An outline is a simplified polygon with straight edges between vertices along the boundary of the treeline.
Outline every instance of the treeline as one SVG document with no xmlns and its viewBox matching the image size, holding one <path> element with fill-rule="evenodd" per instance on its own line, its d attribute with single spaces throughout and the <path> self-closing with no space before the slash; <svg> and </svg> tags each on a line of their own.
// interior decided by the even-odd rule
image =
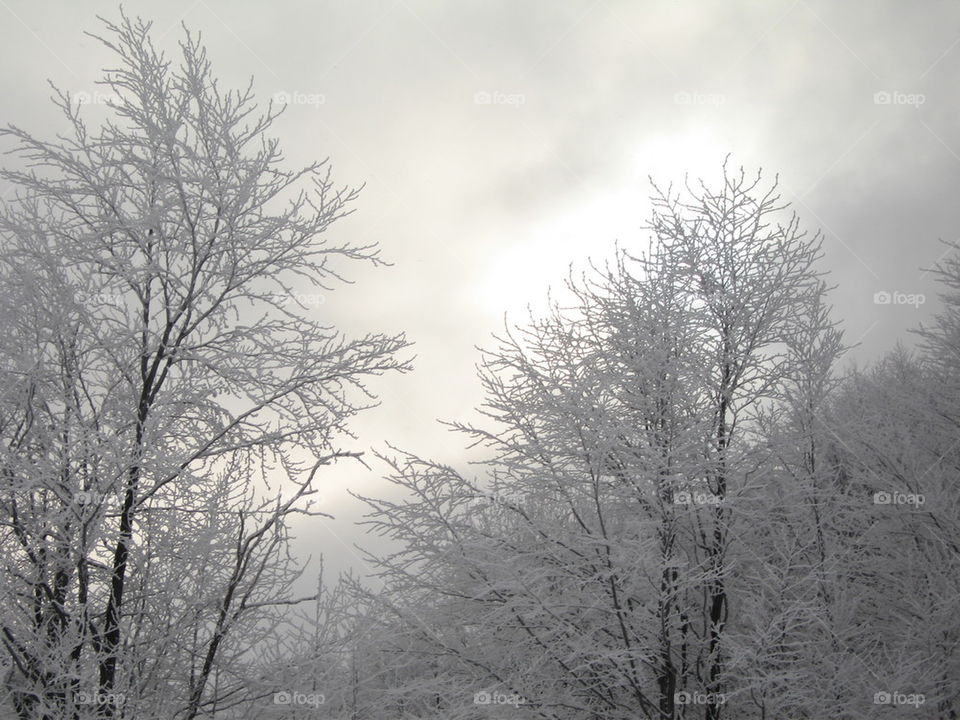
<svg viewBox="0 0 960 720">
<path fill-rule="evenodd" d="M 957 718 L 960 686 L 960 567 L 960 253 L 958 248 L 935 270 L 943 286 L 944 311 L 919 332 L 917 351 L 895 350 L 866 370 L 842 373 L 837 366 L 845 348 L 826 303 L 827 287 L 817 269 L 820 240 L 803 234 L 760 179 L 727 172 L 718 188 L 688 188 L 654 195 L 653 242 L 643 255 L 624 249 L 611 266 L 592 269 L 568 282 L 570 301 L 509 331 L 482 359 L 485 424 L 455 426 L 468 446 L 484 446 L 489 454 L 470 474 L 400 450 L 383 456 L 404 496 L 399 502 L 368 498 L 370 525 L 402 550 L 370 559 L 386 584 L 377 594 L 349 585 L 363 602 L 362 615 L 346 625 L 339 651 L 357 671 L 323 676 L 336 697 L 334 717 L 537 718 L 877 718 L 893 712 L 923 718 Z"/>
<path fill-rule="evenodd" d="M 370 400 L 367 378 L 410 369 L 405 338 L 376 334 L 353 340 L 319 322 L 296 289 L 304 278 L 328 292 L 352 261 L 379 262 L 377 250 L 332 240 L 330 226 L 350 211 L 356 192 L 335 186 L 324 163 L 289 172 L 269 131 L 278 109 L 256 114 L 252 90 L 221 91 L 199 39 L 186 33 L 175 64 L 151 44 L 149 24 L 122 16 L 100 39 L 116 53 L 118 68 L 106 74 L 111 118 L 91 134 L 73 97 L 55 95 L 69 131 L 50 143 L 12 126 L 1 132 L 25 162 L 2 174 L 19 192 L 0 212 L 0 380 L 0 620 L 4 716 L 26 719 L 401 718 L 693 719 L 876 718 L 889 714 L 955 720 L 960 706 L 960 246 L 934 269 L 943 287 L 943 311 L 917 333 L 916 351 L 896 349 L 864 371 L 843 371 L 844 340 L 830 312 L 819 234 L 809 235 L 766 179 L 724 166 L 721 182 L 653 190 L 649 243 L 621 247 L 612 262 L 570 274 L 562 301 L 504 332 L 482 356 L 479 376 L 486 398 L 478 424 L 450 424 L 484 459 L 459 469 L 392 447 L 378 456 L 394 500 L 366 496 L 369 526 L 392 550 L 368 555 L 379 582 L 346 576 L 303 598 L 290 593 L 301 568 L 289 552 L 289 518 L 314 513 L 309 498 L 326 464 L 357 457 L 348 423 Z"/>
</svg>

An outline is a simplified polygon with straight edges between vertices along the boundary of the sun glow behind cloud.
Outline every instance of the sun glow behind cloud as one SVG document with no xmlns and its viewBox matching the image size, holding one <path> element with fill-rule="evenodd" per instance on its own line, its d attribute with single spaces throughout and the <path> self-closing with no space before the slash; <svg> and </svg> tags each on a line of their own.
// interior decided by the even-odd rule
<svg viewBox="0 0 960 720">
<path fill-rule="evenodd" d="M 506 245 L 505 249 L 489 259 L 485 268 L 477 273 L 478 279 L 469 289 L 472 303 L 483 312 L 501 316 L 505 311 L 513 321 L 523 321 L 528 306 L 538 314 L 547 308 L 548 290 L 562 297 L 562 287 L 572 265 L 575 276 L 588 267 L 590 260 L 599 265 L 614 256 L 616 243 L 625 248 L 646 247 L 650 234 L 645 228 L 650 212 L 651 177 L 664 191 L 671 182 L 677 189 L 686 174 L 693 185 L 700 177 L 709 183 L 716 180 L 729 147 L 704 129 L 698 129 L 638 142 L 626 155 L 626 160 L 617 180 L 569 208 L 548 218 L 535 219 L 525 226 L 512 229 L 509 243 L 502 238 L 486 238 L 491 245 Z M 731 163 L 739 165 L 740 159 L 732 156 Z M 756 170 L 747 164 L 748 173 Z"/>
</svg>

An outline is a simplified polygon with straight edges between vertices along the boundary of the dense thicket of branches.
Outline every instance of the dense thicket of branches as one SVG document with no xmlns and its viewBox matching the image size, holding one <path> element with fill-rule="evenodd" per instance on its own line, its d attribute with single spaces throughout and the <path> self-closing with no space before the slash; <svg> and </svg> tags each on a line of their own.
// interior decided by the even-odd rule
<svg viewBox="0 0 960 720">
<path fill-rule="evenodd" d="M 388 718 L 414 706 L 417 717 L 479 718 L 498 713 L 541 718 L 871 718 L 897 704 L 927 717 L 956 718 L 960 677 L 957 670 L 958 511 L 958 390 L 960 252 L 939 268 L 948 309 L 922 334 L 923 348 L 914 356 L 898 350 L 867 372 L 839 373 L 836 366 L 844 348 L 825 301 L 827 289 L 818 271 L 819 238 L 805 236 L 761 181 L 726 172 L 720 188 L 688 187 L 682 196 L 655 193 L 652 247 L 639 257 L 623 250 L 614 264 L 569 281 L 570 301 L 509 331 L 481 365 L 487 427 L 452 426 L 491 452 L 474 477 L 405 452 L 387 454 L 391 480 L 406 492 L 400 502 L 367 497 L 373 529 L 395 540 L 400 551 L 372 558 L 386 583 L 383 592 L 366 594 L 372 637 L 390 638 L 364 650 L 398 671 L 396 680 L 385 671 L 358 688 L 363 717 Z"/>
</svg>

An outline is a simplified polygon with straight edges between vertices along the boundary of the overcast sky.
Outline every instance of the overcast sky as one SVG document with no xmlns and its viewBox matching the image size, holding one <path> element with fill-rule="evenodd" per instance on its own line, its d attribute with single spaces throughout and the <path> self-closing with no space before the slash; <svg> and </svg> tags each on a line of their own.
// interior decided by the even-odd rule
<svg viewBox="0 0 960 720">
<path fill-rule="evenodd" d="M 548 286 L 562 280 L 568 264 L 609 255 L 615 240 L 627 247 L 646 242 L 648 175 L 664 183 L 690 175 L 714 176 L 727 152 L 733 164 L 780 174 L 784 198 L 792 202 L 806 228 L 825 232 L 825 267 L 838 287 L 831 297 L 857 362 L 867 363 L 937 309 L 929 267 L 960 234 L 960 144 L 957 81 L 960 70 L 960 2 L 765 0 L 752 2 L 664 1 L 418 2 L 274 2 L 171 0 L 124 3 L 127 13 L 155 21 L 155 42 L 175 54 L 181 22 L 202 33 L 223 84 L 241 86 L 253 75 L 258 98 L 291 101 L 274 130 L 292 166 L 329 156 L 340 183 L 366 186 L 352 216 L 330 231 L 362 243 L 375 238 L 393 268 L 353 268 L 354 286 L 328 294 L 316 313 L 354 335 L 369 331 L 407 331 L 418 357 L 414 373 L 379 383 L 382 406 L 356 421 L 360 447 L 383 448 L 386 441 L 452 463 L 461 460 L 460 442 L 434 420 L 469 419 L 480 399 L 474 369 L 480 346 L 509 318 L 521 321 L 527 304 L 542 305 Z M 70 92 L 103 93 L 94 83 L 112 59 L 84 30 L 99 31 L 96 14 L 117 18 L 115 3 L 0 0 L 0 48 L 5 60 L 0 80 L 0 123 L 16 123 L 44 137 L 64 128 L 50 106 L 48 80 Z M 371 472 L 343 466 L 330 471 L 323 483 L 324 507 L 338 518 L 300 527 L 298 548 L 328 555 L 331 567 L 361 566 L 346 548 L 362 536 L 352 524 L 362 509 L 344 490 L 376 495 L 383 489 L 381 466 Z M 926 294 L 923 306 L 876 304 L 873 296 L 880 291 Z"/>
</svg>

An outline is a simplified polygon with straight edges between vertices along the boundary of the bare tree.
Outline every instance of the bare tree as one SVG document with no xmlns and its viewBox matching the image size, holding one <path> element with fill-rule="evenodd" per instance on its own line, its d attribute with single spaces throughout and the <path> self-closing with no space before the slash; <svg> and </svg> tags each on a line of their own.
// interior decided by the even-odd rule
<svg viewBox="0 0 960 720">
<path fill-rule="evenodd" d="M 371 376 L 408 367 L 396 354 L 407 345 L 401 336 L 371 335 L 350 341 L 312 316 L 297 284 L 310 282 L 313 292 L 331 290 L 348 261 L 380 262 L 375 246 L 356 246 L 330 239 L 329 226 L 348 213 L 358 191 L 334 188 L 325 162 L 286 171 L 277 141 L 267 135 L 278 111 L 256 114 L 252 89 L 224 92 L 216 81 L 200 39 L 186 31 L 177 66 L 154 48 L 148 23 L 123 16 L 98 39 L 114 52 L 118 64 L 102 81 L 115 99 L 102 126 L 92 133 L 72 97 L 57 90 L 54 100 L 70 131 L 51 143 L 14 126 L 3 131 L 27 166 L 2 172 L 20 191 L 0 217 L 5 307 L 10 333 L 3 347 L 2 462 L 4 585 L 3 641 L 11 669 L 7 681 L 20 717 L 152 716 L 175 704 L 174 716 L 188 718 L 250 698 L 239 676 L 223 663 L 237 659 L 238 623 L 254 627 L 278 605 L 292 601 L 285 591 L 295 569 L 282 561 L 287 517 L 305 511 L 317 472 L 324 464 L 353 454 L 337 445 L 351 417 L 372 398 L 362 383 Z M 292 491 L 281 495 L 272 484 L 290 477 Z"/>
<path fill-rule="evenodd" d="M 791 350 L 805 320 L 815 334 L 829 330 L 818 313 L 825 288 L 816 269 L 820 237 L 806 237 L 794 215 L 778 224 L 782 209 L 774 189 L 725 170 L 721 188 L 689 188 L 685 197 L 655 191 L 652 247 L 644 254 L 620 253 L 615 263 L 567 283 L 572 300 L 506 334 L 496 349 L 485 353 L 481 373 L 490 427 L 453 426 L 493 453 L 479 480 L 411 455 L 389 458 L 392 480 L 408 492 L 403 502 L 369 499 L 372 526 L 402 543 L 403 551 L 379 559 L 392 603 L 434 608 L 419 624 L 425 646 L 456 659 L 465 676 L 526 697 L 525 711 L 541 717 L 680 718 L 702 711 L 707 720 L 719 717 L 731 692 L 724 637 L 730 620 L 729 584 L 735 578 L 734 545 L 755 517 L 738 515 L 739 499 L 759 490 L 766 449 L 762 409 L 784 402 L 788 387 L 805 373 L 812 379 L 834 356 L 813 359 Z M 435 618 L 461 612 L 478 631 L 476 637 L 452 640 Z M 426 602 L 430 595 L 443 597 L 439 608 Z"/>
<path fill-rule="evenodd" d="M 748 437 L 765 402 L 775 400 L 779 385 L 785 383 L 792 358 L 787 351 L 797 320 L 813 310 L 824 289 L 816 269 L 821 243 L 819 233 L 809 238 L 794 212 L 781 224 L 780 215 L 788 207 L 780 202 L 776 184 L 763 189 L 761 173 L 748 180 L 744 172 L 730 173 L 725 164 L 720 189 L 687 187 L 687 197 L 673 196 L 669 189 L 656 197 L 652 227 L 658 239 L 669 248 L 671 259 L 686 280 L 685 287 L 706 310 L 702 332 L 709 359 L 707 368 L 710 405 L 705 409 L 712 418 L 712 439 L 707 447 L 707 483 L 715 501 L 711 537 L 705 548 L 710 560 L 711 577 L 707 593 L 709 639 L 705 670 L 708 693 L 721 694 L 724 669 L 722 639 L 729 612 L 726 584 L 726 559 L 734 504 L 729 503 L 731 460 L 737 453 L 738 434 Z M 705 720 L 719 720 L 723 704 L 707 703 Z"/>
</svg>

